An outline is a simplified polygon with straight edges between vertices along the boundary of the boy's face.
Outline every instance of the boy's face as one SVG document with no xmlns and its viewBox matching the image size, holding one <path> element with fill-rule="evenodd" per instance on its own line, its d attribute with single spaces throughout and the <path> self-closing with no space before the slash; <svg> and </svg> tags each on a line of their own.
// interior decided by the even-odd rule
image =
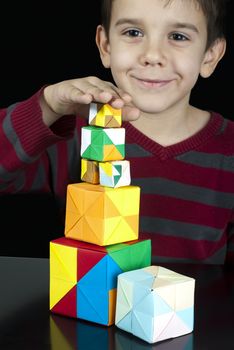
<svg viewBox="0 0 234 350">
<path fill-rule="evenodd" d="M 108 40 L 103 29 L 101 30 L 99 44 L 103 64 L 111 69 L 113 77 L 117 85 L 132 96 L 134 104 L 143 111 L 147 113 L 154 113 L 161 112 L 179 103 L 188 103 L 191 90 L 196 82 L 199 74 L 207 78 L 212 72 L 215 65 L 210 64 L 213 58 L 212 50 L 206 51 L 207 31 L 207 25 L 205 16 L 194 0 L 173 0 L 168 4 L 168 0 L 114 0 Z"/>
</svg>

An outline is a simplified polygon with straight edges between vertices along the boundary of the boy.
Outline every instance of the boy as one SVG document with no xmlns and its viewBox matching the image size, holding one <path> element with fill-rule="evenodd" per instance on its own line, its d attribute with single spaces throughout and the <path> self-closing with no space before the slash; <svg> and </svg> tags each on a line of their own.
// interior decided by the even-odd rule
<svg viewBox="0 0 234 350">
<path fill-rule="evenodd" d="M 1 111 L 2 128 L 0 149 L 5 151 L 0 157 L 1 193 L 9 193 L 34 191 L 51 192 L 64 201 L 68 182 L 80 182 L 80 128 L 87 123 L 86 118 L 90 101 L 109 103 L 114 107 L 123 109 L 126 132 L 126 158 L 130 160 L 132 184 L 141 186 L 140 223 L 140 237 L 152 239 L 153 263 L 172 261 L 177 262 L 197 262 L 219 264 L 234 262 L 233 206 L 234 202 L 234 124 L 216 113 L 202 110 L 189 105 L 190 95 L 199 75 L 204 78 L 209 77 L 224 54 L 226 43 L 223 32 L 224 10 L 225 0 L 103 0 L 103 25 L 97 26 L 96 41 L 103 65 L 111 70 L 116 86 L 95 77 L 89 77 L 67 81 L 46 87 L 28 100 Z"/>
</svg>

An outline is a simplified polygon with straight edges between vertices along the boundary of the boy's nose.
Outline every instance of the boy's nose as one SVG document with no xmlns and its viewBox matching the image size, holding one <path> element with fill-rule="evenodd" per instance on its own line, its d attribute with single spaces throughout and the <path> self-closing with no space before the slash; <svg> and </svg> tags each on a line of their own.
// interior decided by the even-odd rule
<svg viewBox="0 0 234 350">
<path fill-rule="evenodd" d="M 140 59 L 141 64 L 144 65 L 157 65 L 164 66 L 166 62 L 166 56 L 164 48 L 162 43 L 151 42 L 144 46 L 142 52 Z"/>
</svg>

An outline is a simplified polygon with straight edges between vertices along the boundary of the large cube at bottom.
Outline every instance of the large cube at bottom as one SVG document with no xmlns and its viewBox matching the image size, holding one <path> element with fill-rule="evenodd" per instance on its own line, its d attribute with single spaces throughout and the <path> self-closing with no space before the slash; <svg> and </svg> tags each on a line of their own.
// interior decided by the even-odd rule
<svg viewBox="0 0 234 350">
<path fill-rule="evenodd" d="M 108 326 L 114 324 L 116 299 L 117 277 L 120 273 L 148 266 L 151 264 L 151 240 L 137 240 L 103 247 L 96 245 L 62 237 L 50 242 L 50 310 L 55 313 L 85 320 Z"/>
<path fill-rule="evenodd" d="M 118 276 L 117 289 L 116 314 L 115 323 L 117 327 L 130 333 L 150 343 L 153 343 L 167 339 L 187 334 L 193 331 L 194 315 L 194 299 L 195 279 L 175 272 L 160 266 L 151 266 L 123 273 Z"/>
</svg>

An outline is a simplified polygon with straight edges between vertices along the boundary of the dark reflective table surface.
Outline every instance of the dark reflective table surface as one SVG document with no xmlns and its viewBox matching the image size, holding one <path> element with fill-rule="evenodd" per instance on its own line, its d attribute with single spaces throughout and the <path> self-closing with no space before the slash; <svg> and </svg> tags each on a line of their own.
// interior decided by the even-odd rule
<svg viewBox="0 0 234 350">
<path fill-rule="evenodd" d="M 175 271 L 196 278 L 195 295 L 195 318 L 194 330 L 191 334 L 157 343 L 149 344 L 134 336 L 119 329 L 115 326 L 105 327 L 93 323 L 52 314 L 49 310 L 49 259 L 27 258 L 0 257 L 0 350 L 48 350 L 71 350 L 75 349 L 84 350 L 111 350 L 188 350 L 234 350 L 234 269 L 228 269 L 221 266 L 203 265 L 191 265 L 165 264 L 161 265 Z"/>
</svg>

